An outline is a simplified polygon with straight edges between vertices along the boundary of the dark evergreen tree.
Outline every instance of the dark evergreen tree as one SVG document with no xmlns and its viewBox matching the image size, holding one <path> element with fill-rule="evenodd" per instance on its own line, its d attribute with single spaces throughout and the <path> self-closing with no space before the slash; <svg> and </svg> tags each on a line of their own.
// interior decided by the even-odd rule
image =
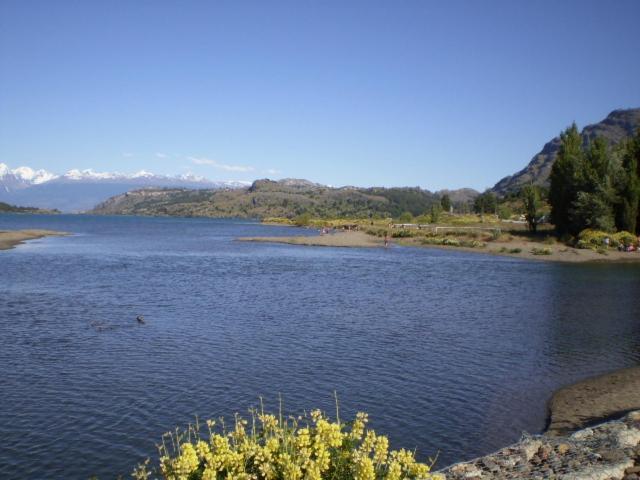
<svg viewBox="0 0 640 480">
<path fill-rule="evenodd" d="M 622 163 L 621 167 L 622 173 L 619 177 L 618 188 L 619 201 L 616 206 L 616 226 L 618 230 L 640 233 L 640 129 L 635 136 L 626 143 L 622 151 Z"/>
<path fill-rule="evenodd" d="M 602 138 L 596 138 L 590 143 L 577 167 L 575 178 L 576 179 L 577 193 L 569 208 L 568 214 L 569 222 L 569 232 L 576 235 L 585 228 L 607 231 L 615 231 L 615 223 L 614 206 L 617 202 L 615 180 L 619 173 L 619 166 L 611 154 L 606 141 Z"/>
<path fill-rule="evenodd" d="M 570 223 L 569 211 L 577 197 L 578 189 L 578 172 L 583 161 L 582 139 L 575 123 L 560 134 L 561 144 L 556 160 L 553 165 L 550 176 L 549 202 L 551 206 L 551 221 L 554 225 L 558 234 L 574 233 Z"/>
<path fill-rule="evenodd" d="M 443 211 L 448 212 L 446 213 L 450 212 L 451 206 L 451 202 L 450 197 L 446 194 L 444 194 L 441 199 L 440 203 Z"/>
<path fill-rule="evenodd" d="M 481 214 L 490 213 L 495 213 L 497 208 L 497 198 L 494 193 L 490 191 L 486 191 L 477 197 L 474 202 L 474 209 L 475 213 Z"/>
</svg>

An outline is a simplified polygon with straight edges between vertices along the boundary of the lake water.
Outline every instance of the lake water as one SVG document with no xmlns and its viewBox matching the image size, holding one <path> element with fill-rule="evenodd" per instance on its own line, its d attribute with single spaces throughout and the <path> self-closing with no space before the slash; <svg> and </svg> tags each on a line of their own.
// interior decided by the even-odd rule
<svg viewBox="0 0 640 480">
<path fill-rule="evenodd" d="M 274 409 L 281 393 L 288 413 L 318 407 L 333 412 L 333 390 L 338 392 L 343 417 L 362 409 L 371 415 L 373 428 L 390 435 L 392 447 L 416 448 L 422 460 L 439 452 L 438 466 L 487 453 L 518 439 L 523 431 L 537 433 L 545 428 L 546 404 L 554 389 L 598 373 L 640 364 L 640 265 L 563 265 L 449 251 L 416 248 L 366 249 L 315 248 L 235 242 L 237 236 L 307 234 L 311 232 L 238 221 L 158 218 L 0 215 L 0 229 L 45 228 L 75 232 L 73 237 L 39 239 L 0 255 L 0 478 L 86 478 L 94 474 L 105 480 L 128 474 L 136 463 L 153 454 L 162 433 L 194 419 L 233 415 L 256 405 L 261 394 Z M 135 321 L 140 313 L 148 320 L 144 326 Z"/>
</svg>

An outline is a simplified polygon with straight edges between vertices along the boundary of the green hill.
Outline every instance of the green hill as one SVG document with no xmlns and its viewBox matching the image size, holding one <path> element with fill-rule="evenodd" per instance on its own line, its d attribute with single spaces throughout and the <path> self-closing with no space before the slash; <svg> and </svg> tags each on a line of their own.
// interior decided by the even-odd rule
<svg viewBox="0 0 640 480">
<path fill-rule="evenodd" d="M 419 215 L 429 210 L 432 204 L 440 201 L 439 195 L 419 188 L 365 188 L 349 187 L 335 188 L 317 184 L 304 180 L 289 179 L 274 181 L 265 179 L 255 181 L 249 188 L 218 190 L 157 189 L 142 189 L 115 196 L 98 205 L 89 213 L 98 214 L 143 215 L 264 218 L 269 217 L 281 217 L 292 218 L 305 213 L 318 218 L 379 217 L 396 217 L 406 211 Z"/>
<path fill-rule="evenodd" d="M 36 213 L 43 214 L 60 213 L 56 210 L 50 210 L 31 207 L 24 207 L 11 205 L 7 203 L 0 202 L 0 213 Z"/>
</svg>

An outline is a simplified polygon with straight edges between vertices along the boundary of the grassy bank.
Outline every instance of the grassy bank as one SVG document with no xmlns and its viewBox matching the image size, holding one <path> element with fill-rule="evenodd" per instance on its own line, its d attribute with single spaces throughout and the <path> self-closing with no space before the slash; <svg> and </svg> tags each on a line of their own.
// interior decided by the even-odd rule
<svg viewBox="0 0 640 480">
<path fill-rule="evenodd" d="M 294 219 L 278 218 L 265 219 L 266 224 L 290 225 L 315 229 L 329 234 L 315 236 L 263 237 L 248 240 L 319 246 L 348 246 L 357 247 L 384 246 L 385 237 L 392 244 L 419 247 L 433 247 L 540 260 L 568 262 L 602 261 L 609 262 L 640 261 L 640 254 L 637 250 L 639 239 L 627 232 L 610 233 L 585 230 L 576 238 L 557 239 L 551 225 L 540 225 L 536 233 L 528 231 L 526 223 L 500 219 L 493 215 L 464 215 L 442 214 L 438 223 L 414 223 L 410 224 L 394 223 L 394 219 L 366 219 L 358 218 L 336 219 L 325 219 L 306 217 L 298 217 Z"/>
</svg>

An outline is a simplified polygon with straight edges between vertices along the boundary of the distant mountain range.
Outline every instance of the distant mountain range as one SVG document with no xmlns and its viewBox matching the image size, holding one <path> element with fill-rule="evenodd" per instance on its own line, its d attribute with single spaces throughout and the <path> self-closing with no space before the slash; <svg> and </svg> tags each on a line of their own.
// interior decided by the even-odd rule
<svg viewBox="0 0 640 480">
<path fill-rule="evenodd" d="M 560 137 L 558 136 L 547 143 L 532 159 L 526 167 L 514 174 L 501 179 L 491 190 L 497 194 L 502 195 L 520 190 L 526 184 L 547 185 L 552 166 L 560 149 Z M 603 137 L 612 145 L 616 145 L 625 139 L 635 134 L 640 127 L 640 108 L 613 110 L 603 121 L 584 127 L 581 133 L 584 145 L 597 137 Z"/>
<path fill-rule="evenodd" d="M 25 166 L 12 169 L 4 163 L 0 163 L 0 201 L 18 205 L 51 209 L 56 209 L 67 212 L 80 212 L 88 210 L 110 197 L 132 190 L 149 187 L 176 187 L 198 189 L 240 188 L 248 186 L 248 182 L 218 182 L 190 174 L 175 176 L 158 175 L 143 170 L 132 174 L 126 174 L 114 172 L 96 172 L 90 169 L 84 170 L 72 169 L 61 176 L 44 170 L 36 170 Z"/>
<path fill-rule="evenodd" d="M 315 217 L 330 218 L 366 217 L 370 216 L 395 217 L 406 211 L 416 215 L 424 213 L 435 203 L 440 201 L 440 195 L 416 187 L 396 188 L 375 187 L 371 188 L 344 187 L 336 188 L 297 179 L 275 180 L 256 180 L 249 188 L 217 190 L 159 189 L 155 188 L 141 189 L 116 196 L 97 206 L 91 213 L 100 214 L 115 214 L 165 216 L 241 217 L 250 218 L 281 217 L 292 218 L 305 212 Z M 478 192 L 466 190 L 448 192 L 451 198 L 467 198 L 475 196 Z"/>
</svg>

